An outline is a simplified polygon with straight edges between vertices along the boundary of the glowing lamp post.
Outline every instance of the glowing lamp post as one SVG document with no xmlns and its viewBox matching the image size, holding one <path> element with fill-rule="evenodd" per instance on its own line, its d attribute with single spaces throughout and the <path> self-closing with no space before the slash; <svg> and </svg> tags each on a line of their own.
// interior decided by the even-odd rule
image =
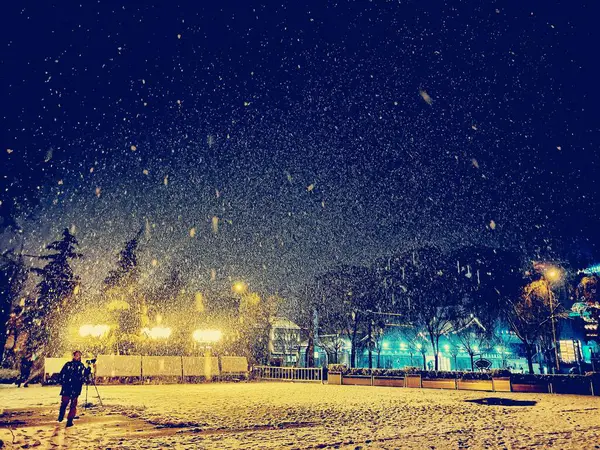
<svg viewBox="0 0 600 450">
<path fill-rule="evenodd" d="M 193 332 L 192 338 L 193 336 L 194 341 L 200 344 L 212 344 L 217 342 L 221 340 L 222 336 L 222 332 L 220 330 L 202 329 L 198 329 Z"/>
<path fill-rule="evenodd" d="M 85 324 L 80 327 L 79 332 L 80 336 L 83 337 L 100 338 L 105 336 L 110 330 L 110 325 L 99 325 Z"/>
<path fill-rule="evenodd" d="M 551 315 L 550 317 L 552 326 L 553 340 L 555 359 L 555 364 L 557 372 L 560 370 L 560 364 L 557 344 L 555 318 L 554 297 L 551 286 L 561 284 L 564 278 L 564 272 L 562 268 L 546 263 L 538 263 L 533 265 L 537 270 L 541 272 L 543 277 L 546 282 L 546 286 L 548 294 L 548 299 Z"/>
<path fill-rule="evenodd" d="M 241 295 L 246 293 L 248 289 L 248 284 L 243 281 L 237 281 L 232 285 L 232 290 L 237 294 Z"/>
<path fill-rule="evenodd" d="M 141 330 L 143 334 L 152 339 L 158 340 L 159 339 L 166 339 L 170 337 L 172 333 L 172 329 L 168 327 L 157 326 L 150 328 L 144 328 Z"/>
<path fill-rule="evenodd" d="M 192 336 L 195 342 L 203 347 L 205 351 L 205 362 L 204 366 L 205 378 L 207 380 L 212 380 L 212 368 L 211 349 L 211 345 L 221 340 L 222 336 L 222 332 L 220 330 L 210 329 L 198 329 L 193 332 Z"/>
</svg>

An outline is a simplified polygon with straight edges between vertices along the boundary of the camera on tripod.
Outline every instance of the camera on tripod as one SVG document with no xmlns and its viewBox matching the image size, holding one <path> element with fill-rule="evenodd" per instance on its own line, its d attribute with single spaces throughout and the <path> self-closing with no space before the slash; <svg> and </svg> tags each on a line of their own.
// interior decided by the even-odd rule
<svg viewBox="0 0 600 450">
<path fill-rule="evenodd" d="M 93 358 L 85 361 L 87 366 L 84 370 L 85 382 L 87 384 L 91 383 L 95 384 L 94 381 L 94 367 L 92 367 L 96 364 L 97 358 Z"/>
<path fill-rule="evenodd" d="M 95 378 L 95 374 L 97 358 L 85 360 L 87 367 L 85 367 L 84 372 L 86 388 L 86 399 L 84 404 L 84 408 L 87 409 L 90 405 L 88 402 L 88 390 L 90 383 L 94 387 L 99 401 L 101 406 L 103 406 L 102 400 L 99 393 Z"/>
</svg>

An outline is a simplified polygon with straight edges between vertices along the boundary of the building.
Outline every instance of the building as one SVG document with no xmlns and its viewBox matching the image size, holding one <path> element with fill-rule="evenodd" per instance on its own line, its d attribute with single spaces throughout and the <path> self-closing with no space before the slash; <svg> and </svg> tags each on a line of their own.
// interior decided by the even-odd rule
<svg viewBox="0 0 600 450">
<path fill-rule="evenodd" d="M 288 319 L 283 317 L 272 317 L 270 321 L 269 358 L 271 364 L 285 366 L 295 366 L 298 364 L 300 349 L 300 327 L 296 324 Z"/>
</svg>

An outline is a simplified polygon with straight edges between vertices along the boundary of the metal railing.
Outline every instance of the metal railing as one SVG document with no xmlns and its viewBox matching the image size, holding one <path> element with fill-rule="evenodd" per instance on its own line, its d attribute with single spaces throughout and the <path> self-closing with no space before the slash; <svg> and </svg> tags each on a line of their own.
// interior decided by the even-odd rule
<svg viewBox="0 0 600 450">
<path fill-rule="evenodd" d="M 293 381 L 319 382 L 323 382 L 323 368 L 308 368 L 286 367 L 258 366 L 254 366 L 252 370 L 253 377 L 257 379 L 270 380 Z"/>
</svg>

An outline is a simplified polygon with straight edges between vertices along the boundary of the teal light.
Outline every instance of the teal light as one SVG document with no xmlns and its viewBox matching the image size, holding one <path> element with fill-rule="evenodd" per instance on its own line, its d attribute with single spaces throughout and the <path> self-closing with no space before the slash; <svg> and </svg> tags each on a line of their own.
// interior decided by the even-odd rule
<svg viewBox="0 0 600 450">
<path fill-rule="evenodd" d="M 589 274 L 600 274 L 600 264 L 596 264 L 581 271 L 584 273 Z"/>
</svg>

